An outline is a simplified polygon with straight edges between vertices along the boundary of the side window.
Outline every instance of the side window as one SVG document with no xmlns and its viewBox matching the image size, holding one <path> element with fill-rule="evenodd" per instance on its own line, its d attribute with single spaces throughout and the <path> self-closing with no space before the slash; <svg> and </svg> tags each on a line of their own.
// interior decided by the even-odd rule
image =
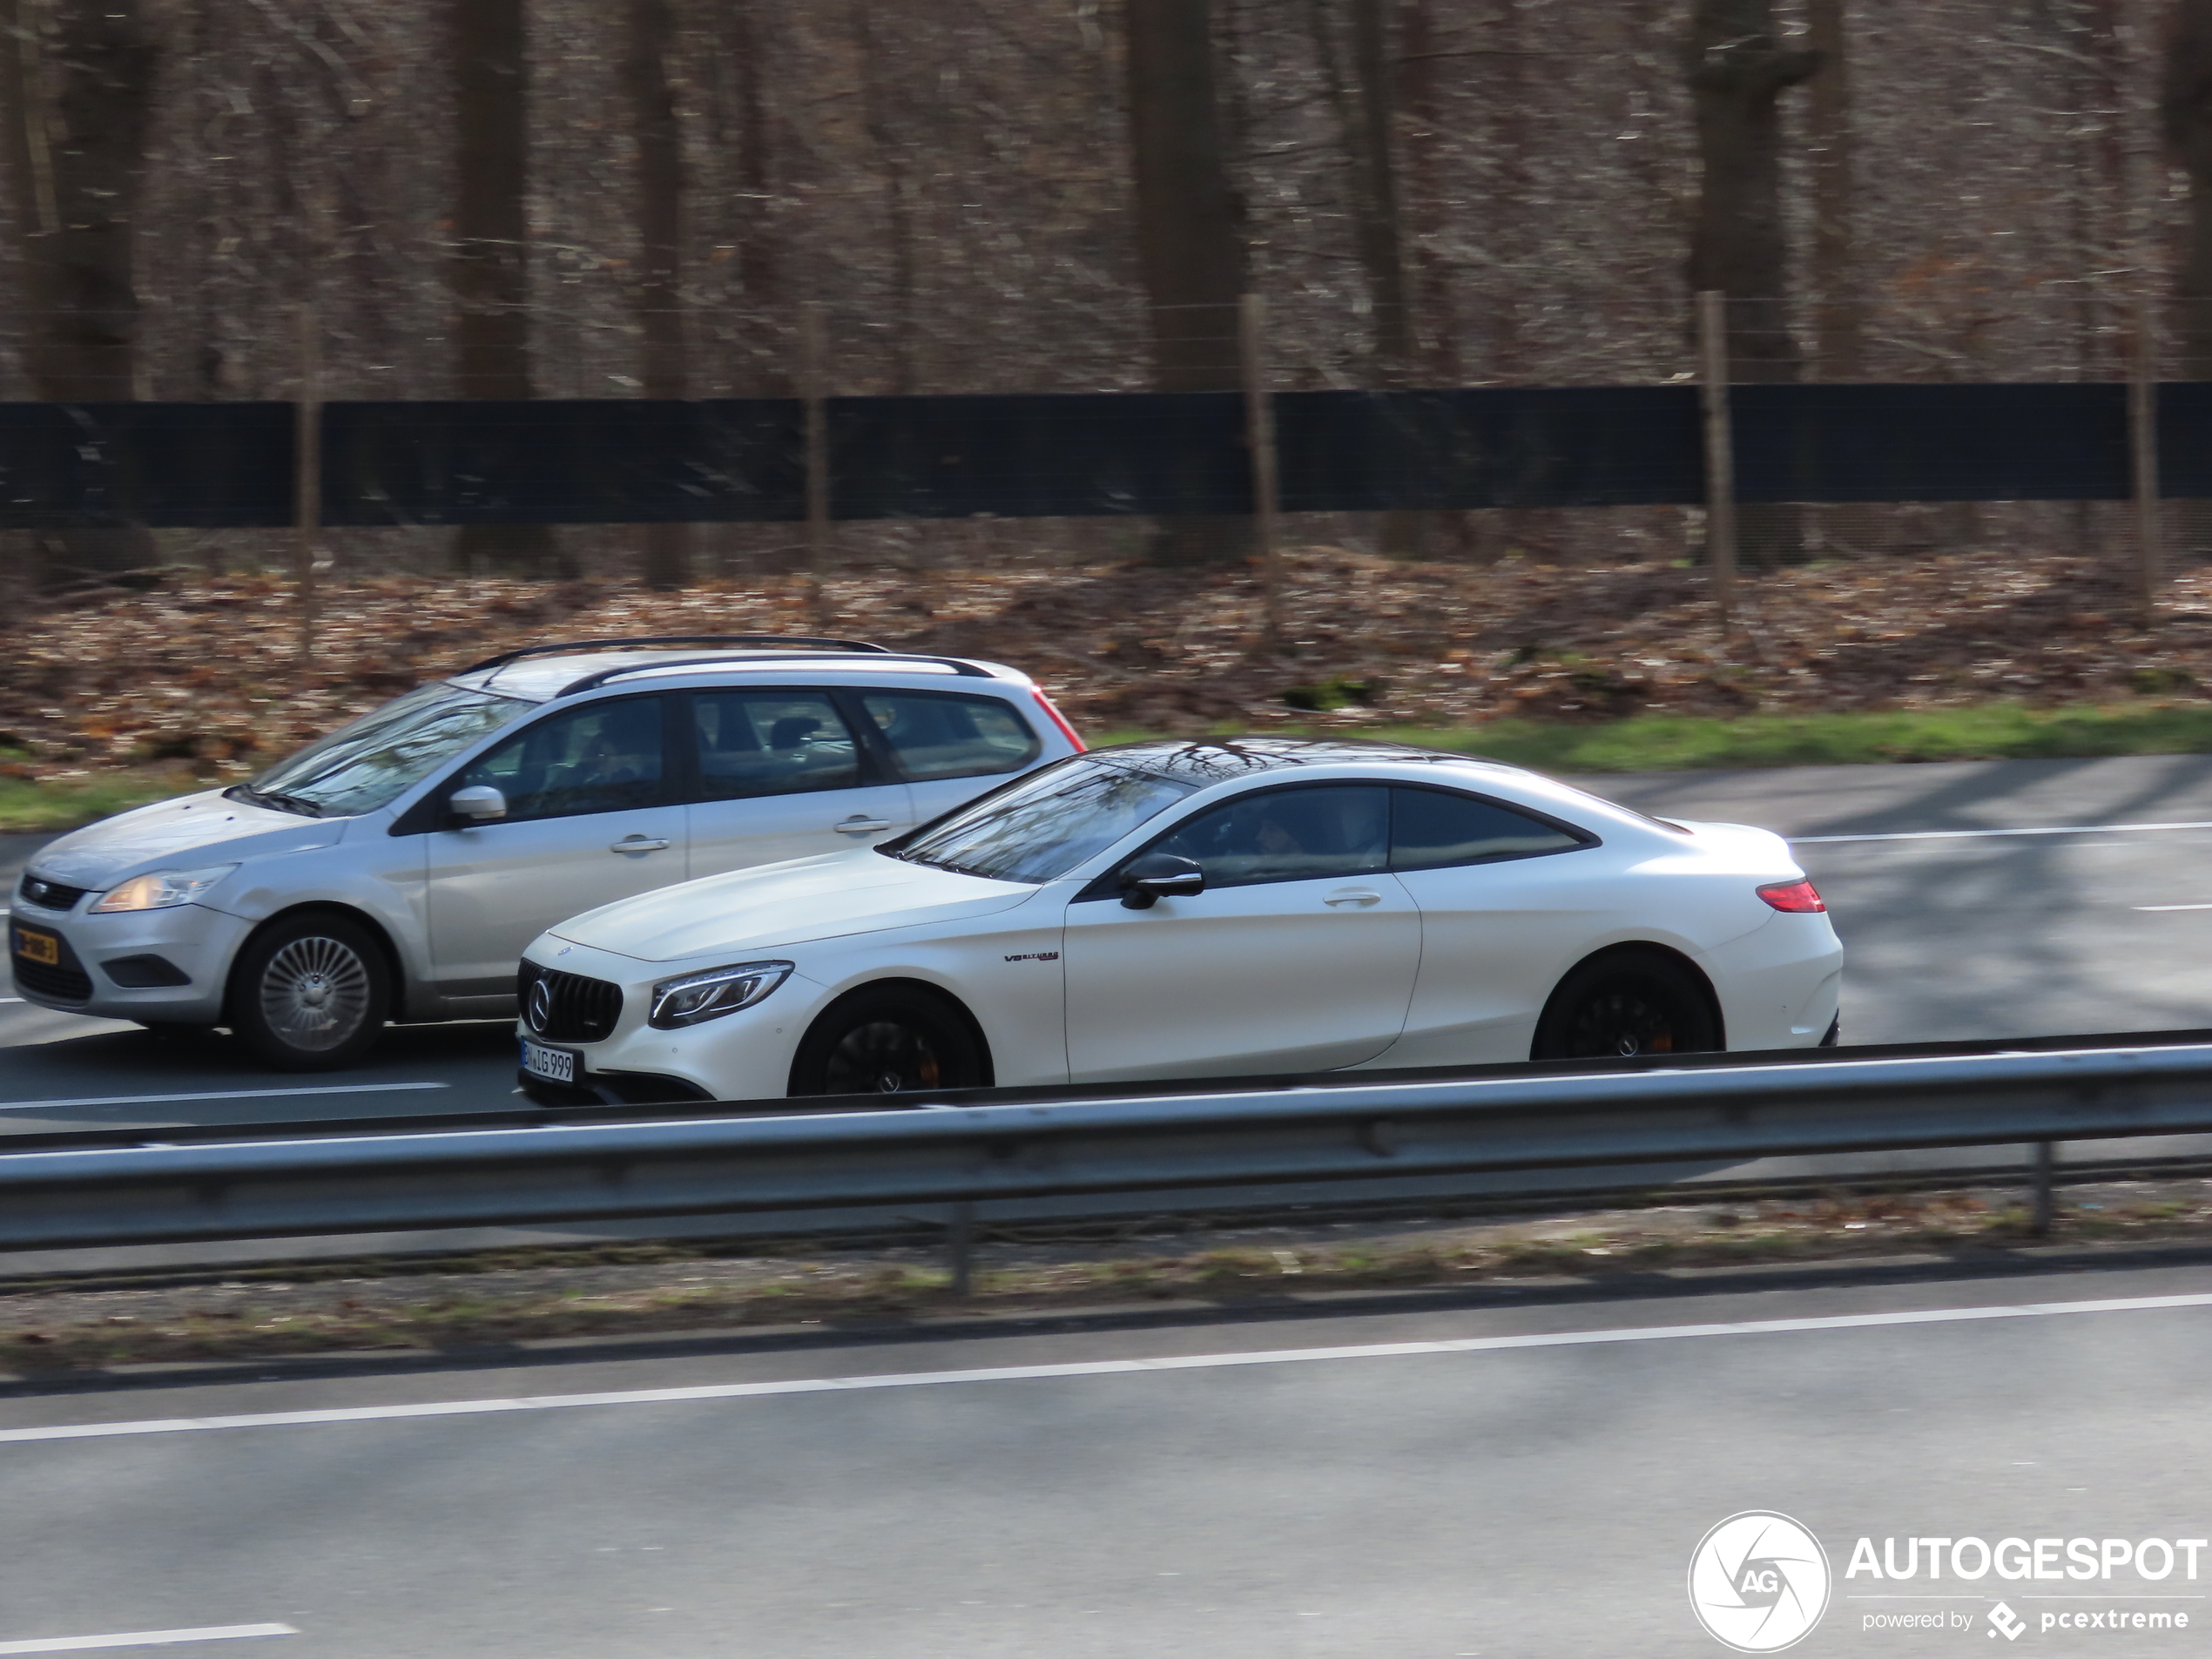
<svg viewBox="0 0 2212 1659">
<path fill-rule="evenodd" d="M 488 785 L 500 789 L 508 802 L 506 821 L 522 821 L 637 808 L 664 800 L 663 704 L 658 697 L 596 703 L 539 722 L 472 763 L 455 781 L 455 786 Z"/>
<path fill-rule="evenodd" d="M 1195 818 L 1149 850 L 1191 859 L 1201 865 L 1208 888 L 1349 876 L 1382 872 L 1386 867 L 1387 791 L 1380 786 L 1349 786 L 1293 788 L 1245 797 Z"/>
<path fill-rule="evenodd" d="M 1391 866 L 1396 871 L 1409 872 L 1561 852 L 1587 845 L 1585 841 L 1545 821 L 1489 801 L 1434 790 L 1404 788 L 1393 790 Z"/>
<path fill-rule="evenodd" d="M 1029 763 L 1041 751 L 1037 738 L 1007 704 L 998 698 L 959 695 L 870 691 L 862 696 L 863 705 L 911 781 L 999 774 L 1016 771 Z"/>
<path fill-rule="evenodd" d="M 828 697 L 821 692 L 766 688 L 744 691 L 701 691 L 691 697 L 699 798 L 709 802 L 853 787 L 861 779 L 854 738 Z"/>
</svg>

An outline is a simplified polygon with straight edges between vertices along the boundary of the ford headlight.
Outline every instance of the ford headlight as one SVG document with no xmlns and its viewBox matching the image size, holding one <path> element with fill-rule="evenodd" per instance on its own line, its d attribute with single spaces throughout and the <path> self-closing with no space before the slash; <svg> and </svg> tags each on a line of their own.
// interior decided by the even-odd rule
<svg viewBox="0 0 2212 1659">
<path fill-rule="evenodd" d="M 793 971 L 792 962 L 768 960 L 719 968 L 658 982 L 653 986 L 649 1025 L 665 1029 L 689 1026 L 754 1005 L 770 995 Z"/>
<path fill-rule="evenodd" d="M 159 871 L 135 877 L 112 888 L 91 907 L 91 914 L 141 911 L 174 907 L 193 902 L 239 866 L 234 863 L 187 871 Z"/>
</svg>

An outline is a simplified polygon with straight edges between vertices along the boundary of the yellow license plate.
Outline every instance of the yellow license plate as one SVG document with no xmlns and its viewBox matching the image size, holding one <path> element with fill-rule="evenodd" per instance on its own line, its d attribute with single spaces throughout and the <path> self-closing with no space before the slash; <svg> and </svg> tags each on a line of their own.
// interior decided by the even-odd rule
<svg viewBox="0 0 2212 1659">
<path fill-rule="evenodd" d="M 58 966 L 60 961 L 60 941 L 57 936 L 40 931 L 17 927 L 15 930 L 15 953 L 31 961 L 49 966 Z"/>
</svg>

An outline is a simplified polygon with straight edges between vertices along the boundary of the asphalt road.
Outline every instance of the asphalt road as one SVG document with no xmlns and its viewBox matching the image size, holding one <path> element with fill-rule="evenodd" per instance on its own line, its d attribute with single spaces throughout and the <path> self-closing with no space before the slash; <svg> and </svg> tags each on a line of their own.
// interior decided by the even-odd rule
<svg viewBox="0 0 2212 1659">
<path fill-rule="evenodd" d="M 678 1656 L 1707 1656 L 1724 1651 L 1695 1624 L 1684 1581 L 1706 1530 L 1741 1510 L 1779 1510 L 1817 1534 L 1831 1562 L 1833 1596 L 1804 1655 L 2008 1650 L 1986 1625 L 2000 1597 L 2030 1631 L 2024 1649 L 2138 1655 L 2202 1651 L 2212 1560 L 2149 1581 L 2122 1563 L 2107 1581 L 1890 1582 L 1844 1573 L 1857 1541 L 2212 1537 L 2202 1423 L 2212 1403 L 2212 1296 L 2198 1268 L 1527 1305 L 1332 1318 L 779 1349 L 535 1367 L 129 1388 L 0 1399 L 0 1642 L 212 1629 L 206 1651 L 318 1659 L 675 1659 Z M 2046 1631 L 2042 1619 L 2095 1610 L 2189 1615 L 2188 1634 Z M 1870 1615 L 1955 1613 L 1963 1630 L 1870 1633 Z"/>
<path fill-rule="evenodd" d="M 2007 762 L 1665 774 L 1588 780 L 1599 791 L 1648 812 L 1764 825 L 1790 835 L 1827 900 L 1849 950 L 1844 1021 L 1846 1043 L 2037 1035 L 2212 1025 L 2212 757 L 2175 756 L 2066 762 Z M 0 1001 L 0 1135 L 81 1124 L 147 1126 L 513 1109 L 512 1028 L 501 1022 L 397 1029 L 363 1067 L 316 1080 L 273 1075 L 251 1068 L 220 1035 L 180 1042 L 119 1025 Z M 729 1231 L 726 1224 L 653 1223 L 591 1227 L 584 1235 Z M 53 1267 L 119 1264 L 130 1257 L 66 1252 L 37 1258 Z M 37 843 L 0 840 L 0 879 L 8 882 Z M 207 1259 L 290 1253 L 280 1244 L 197 1251 Z M 444 1246 L 463 1236 L 423 1235 L 382 1241 L 395 1249 Z M 1922 1167 L 1958 1159 L 1945 1155 L 1871 1160 L 1881 1167 Z M 1746 1177 L 1804 1172 L 1779 1163 L 1743 1167 Z M 511 1242 L 579 1235 L 497 1234 Z M 1422 1189 L 1455 1190 L 1468 1184 L 1434 1179 Z"/>
</svg>

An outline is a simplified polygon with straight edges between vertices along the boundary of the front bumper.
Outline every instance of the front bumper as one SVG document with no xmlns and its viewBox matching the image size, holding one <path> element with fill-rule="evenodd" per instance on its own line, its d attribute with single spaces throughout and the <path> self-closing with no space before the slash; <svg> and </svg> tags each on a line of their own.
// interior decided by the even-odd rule
<svg viewBox="0 0 2212 1659">
<path fill-rule="evenodd" d="M 158 910 L 93 915 L 80 910 L 52 912 L 17 900 L 9 934 L 17 994 L 37 1006 L 100 1017 L 191 1024 L 219 1022 L 230 967 L 253 924 L 202 906 L 185 905 Z M 62 941 L 62 972 L 44 971 L 12 951 L 17 926 L 55 935 Z"/>
<path fill-rule="evenodd" d="M 596 1072 L 583 1069 L 576 1084 L 557 1083 L 518 1069 L 519 1092 L 536 1104 L 546 1107 L 570 1108 L 604 1105 L 650 1104 L 711 1101 L 714 1097 L 700 1086 L 680 1078 L 634 1072 Z"/>
<path fill-rule="evenodd" d="M 531 1028 L 527 1012 L 517 1023 L 517 1036 L 570 1050 L 577 1055 L 577 1076 L 571 1085 L 523 1076 L 522 1086 L 526 1096 L 542 1104 L 570 1106 L 694 1100 L 752 1101 L 785 1098 L 795 1050 L 825 996 L 821 988 L 795 973 L 761 1002 L 698 1025 L 670 1030 L 646 1024 L 653 983 L 717 963 L 651 963 L 584 946 L 541 940 L 527 959 L 564 974 L 620 987 L 623 1004 L 611 1033 L 597 1041 Z"/>
</svg>

